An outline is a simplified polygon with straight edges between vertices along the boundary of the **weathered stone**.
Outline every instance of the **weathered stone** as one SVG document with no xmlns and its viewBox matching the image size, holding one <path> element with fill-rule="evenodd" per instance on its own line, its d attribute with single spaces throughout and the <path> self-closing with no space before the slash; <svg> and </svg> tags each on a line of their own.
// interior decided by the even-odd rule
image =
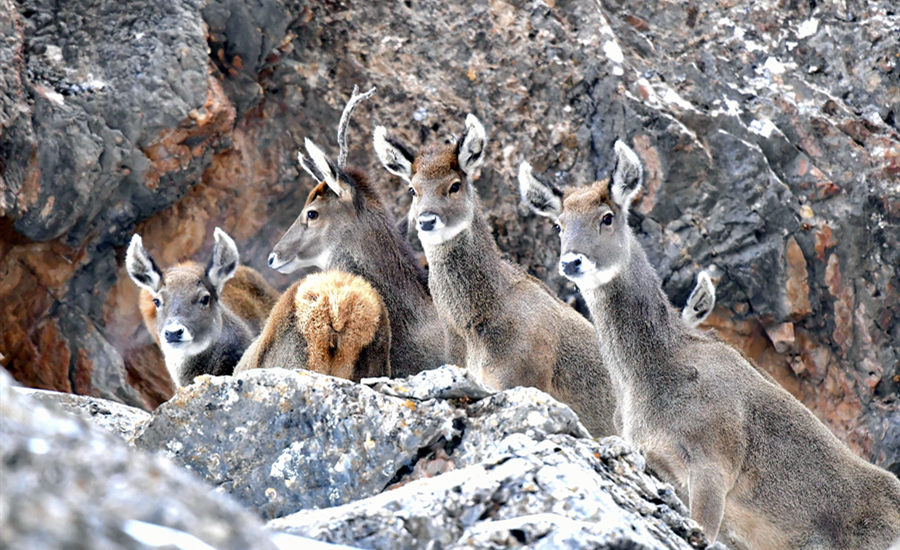
<svg viewBox="0 0 900 550">
<path fill-rule="evenodd" d="M 417 461 L 419 450 L 454 437 L 454 420 L 460 413 L 446 401 L 418 401 L 387 396 L 352 382 L 306 372 L 277 369 L 256 369 L 230 377 L 201 377 L 192 385 L 180 389 L 171 400 L 159 407 L 134 441 L 141 448 L 162 451 L 214 485 L 219 486 L 267 518 L 279 517 L 304 508 L 335 506 L 382 491 L 402 470 Z"/>
<path fill-rule="evenodd" d="M 452 471 L 424 479 L 408 476 L 406 485 L 359 501 L 321 510 L 308 510 L 270 521 L 268 527 L 323 540 L 372 548 L 418 548 L 432 543 L 448 548 L 499 548 L 522 545 L 538 548 L 579 547 L 617 548 L 628 547 L 676 548 L 707 547 L 705 539 L 669 486 L 646 473 L 643 457 L 615 437 L 593 442 L 571 411 L 537 390 L 521 388 L 498 393 L 474 402 L 459 402 L 455 423 L 456 435 L 443 443 Z M 407 379 L 412 392 L 433 377 L 439 388 L 444 388 L 450 366 Z M 423 461 L 432 455 L 420 453 Z"/>
<path fill-rule="evenodd" d="M 617 438 L 594 442 L 570 409 L 538 390 L 523 387 L 492 394 L 457 367 L 446 366 L 402 380 L 369 379 L 372 388 L 319 374 L 277 369 L 258 369 L 227 377 L 200 377 L 193 385 L 180 388 L 173 399 L 156 409 L 135 440 L 138 447 L 164 452 L 266 517 L 275 518 L 268 527 L 331 542 L 374 548 L 415 548 L 430 544 L 451 547 L 493 548 L 507 539 L 547 548 L 586 540 L 610 548 L 631 544 L 669 548 L 706 547 L 705 539 L 669 486 L 645 472 L 644 459 Z"/>
<path fill-rule="evenodd" d="M 13 390 L 20 394 L 41 402 L 74 414 L 85 419 L 89 422 L 119 436 L 129 443 L 137 431 L 149 418 L 149 413 L 143 410 L 106 399 L 77 395 L 69 393 L 35 389 L 14 386 Z"/>
<path fill-rule="evenodd" d="M 226 495 L 217 494 L 199 480 L 167 460 L 131 448 L 118 437 L 75 416 L 59 411 L 56 406 L 13 390 L 11 377 L 0 369 L 0 461 L 3 465 L 3 489 L 0 493 L 0 546 L 7 548 L 79 549 L 148 548 L 181 540 L 181 546 L 244 549 L 253 548 L 276 549 L 257 519 Z"/>
</svg>

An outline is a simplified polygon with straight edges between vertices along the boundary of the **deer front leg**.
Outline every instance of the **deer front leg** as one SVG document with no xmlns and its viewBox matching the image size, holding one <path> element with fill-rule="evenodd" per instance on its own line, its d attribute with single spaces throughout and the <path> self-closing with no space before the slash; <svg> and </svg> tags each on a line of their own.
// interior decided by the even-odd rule
<svg viewBox="0 0 900 550">
<path fill-rule="evenodd" d="M 720 469 L 715 466 L 708 464 L 706 465 L 692 465 L 690 470 L 689 487 L 689 505 L 691 517 L 703 528 L 710 542 L 715 542 L 724 513 L 725 497 L 727 492 L 726 477 Z"/>
</svg>

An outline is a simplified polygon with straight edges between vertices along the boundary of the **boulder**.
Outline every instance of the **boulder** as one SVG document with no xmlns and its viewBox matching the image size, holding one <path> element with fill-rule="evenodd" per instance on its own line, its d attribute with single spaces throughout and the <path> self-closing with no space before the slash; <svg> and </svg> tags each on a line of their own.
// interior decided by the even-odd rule
<svg viewBox="0 0 900 550">
<path fill-rule="evenodd" d="M 127 442 L 131 441 L 137 431 L 149 418 L 150 414 L 143 410 L 105 399 L 59 392 L 13 386 L 12 390 L 21 395 L 81 417 L 91 423 L 119 436 Z"/>
<path fill-rule="evenodd" d="M 268 528 L 331 542 L 371 548 L 418 548 L 423 546 L 493 548 L 521 544 L 538 547 L 573 546 L 584 540 L 601 547 L 705 548 L 708 543 L 670 487 L 646 472 L 643 458 L 617 438 L 593 441 L 572 410 L 536 389 L 520 388 L 495 393 L 480 385 L 462 368 L 446 366 L 402 380 L 367 379 L 371 387 L 314 373 L 276 369 L 257 369 L 226 377 L 199 377 L 193 385 L 180 388 L 173 399 L 156 409 L 134 440 L 138 447 L 164 453 L 269 520 Z"/>
<path fill-rule="evenodd" d="M 0 495 L 0 546 L 8 548 L 76 549 L 156 548 L 160 547 L 242 549 L 315 548 L 315 541 L 264 530 L 258 517 L 244 509 L 231 497 L 213 491 L 211 487 L 163 457 L 134 449 L 116 436 L 75 415 L 63 411 L 53 402 L 57 397 L 45 394 L 36 397 L 16 389 L 8 373 L 0 368 L 0 462 L 3 466 L 3 489 Z M 86 404 L 70 401 L 65 408 L 84 410 Z M 114 404 L 95 403 L 98 408 L 118 409 Z"/>
</svg>

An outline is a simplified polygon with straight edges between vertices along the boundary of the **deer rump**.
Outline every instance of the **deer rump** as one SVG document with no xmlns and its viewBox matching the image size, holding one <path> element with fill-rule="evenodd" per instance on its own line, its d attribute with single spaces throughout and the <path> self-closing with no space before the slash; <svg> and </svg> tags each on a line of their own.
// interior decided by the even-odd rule
<svg viewBox="0 0 900 550">
<path fill-rule="evenodd" d="M 330 271 L 311 275 L 295 283 L 284 292 L 273 309 L 260 336 L 246 351 L 236 370 L 240 371 L 258 368 L 276 368 L 305 369 L 358 382 L 361 378 L 390 375 L 390 328 L 388 316 L 381 296 L 362 278 L 342 272 Z"/>
</svg>

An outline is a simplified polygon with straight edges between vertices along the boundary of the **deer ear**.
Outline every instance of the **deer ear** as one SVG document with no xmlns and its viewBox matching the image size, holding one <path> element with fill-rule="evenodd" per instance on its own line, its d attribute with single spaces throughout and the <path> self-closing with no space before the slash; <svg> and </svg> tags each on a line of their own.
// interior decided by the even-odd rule
<svg viewBox="0 0 900 550">
<path fill-rule="evenodd" d="M 373 139 L 375 152 L 378 158 L 387 171 L 402 178 L 407 182 L 411 181 L 414 156 L 409 149 L 389 136 L 384 126 L 377 126 L 374 131 Z"/>
<path fill-rule="evenodd" d="M 206 270 L 206 276 L 220 295 L 226 282 L 233 277 L 237 269 L 239 261 L 239 255 L 237 247 L 232 238 L 217 226 L 214 231 L 214 245 L 211 258 Z"/>
<path fill-rule="evenodd" d="M 639 191 L 642 181 L 642 167 L 639 159 L 635 152 L 622 141 L 616 140 L 614 147 L 616 158 L 612 176 L 612 199 L 622 210 L 627 210 Z"/>
<path fill-rule="evenodd" d="M 468 114 L 466 118 L 466 128 L 465 132 L 458 142 L 458 162 L 460 167 L 463 172 L 470 175 L 474 169 L 483 161 L 486 142 L 486 135 L 484 127 L 477 118 L 472 114 Z"/>
<path fill-rule="evenodd" d="M 163 274 L 143 246 L 142 237 L 138 234 L 134 234 L 127 250 L 125 263 L 127 272 L 134 282 L 140 287 L 149 291 L 154 295 L 158 292 L 162 285 Z"/>
<path fill-rule="evenodd" d="M 302 153 L 298 153 L 298 159 L 302 167 L 314 178 L 319 182 L 324 181 L 329 188 L 337 195 L 340 200 L 350 200 L 352 197 L 350 185 L 341 180 L 338 171 L 328 159 L 324 152 L 310 140 L 306 137 L 305 142 L 308 158 L 303 156 Z"/>
<path fill-rule="evenodd" d="M 715 305 L 716 298 L 715 287 L 708 271 L 703 269 L 698 275 L 697 283 L 695 287 L 692 291 L 682 312 L 682 317 L 685 322 L 692 326 L 696 326 L 703 322 L 711 313 Z"/>
<path fill-rule="evenodd" d="M 533 175 L 532 165 L 524 160 L 520 165 L 518 173 L 519 189 L 521 200 L 527 206 L 536 214 L 553 219 L 557 219 L 562 212 L 562 192 L 555 187 L 543 182 Z"/>
</svg>

